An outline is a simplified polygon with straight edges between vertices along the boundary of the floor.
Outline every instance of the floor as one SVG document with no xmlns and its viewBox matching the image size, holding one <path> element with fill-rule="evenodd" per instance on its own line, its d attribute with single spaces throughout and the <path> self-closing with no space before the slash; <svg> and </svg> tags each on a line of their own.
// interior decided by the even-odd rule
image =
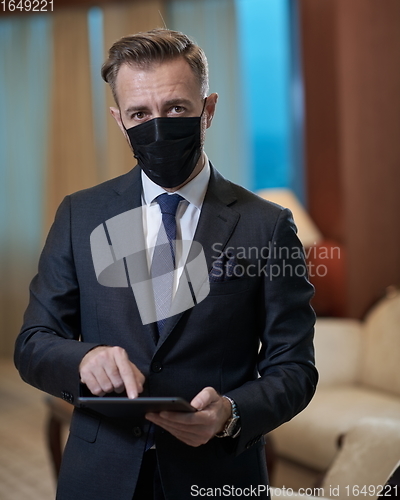
<svg viewBox="0 0 400 500">
<path fill-rule="evenodd" d="M 55 484 L 48 454 L 45 445 L 45 434 L 46 408 L 44 403 L 45 395 L 41 392 L 22 382 L 11 361 L 1 359 L 0 364 L 0 500 L 54 500 L 55 492 Z M 313 471 L 306 470 L 291 463 L 280 459 L 276 466 L 272 480 L 274 486 L 284 486 L 294 488 L 313 486 L 317 476 Z"/>
<path fill-rule="evenodd" d="M 55 498 L 55 484 L 45 446 L 45 415 L 44 394 L 22 382 L 11 361 L 1 360 L 0 365 L 0 500 L 50 500 Z"/>
</svg>

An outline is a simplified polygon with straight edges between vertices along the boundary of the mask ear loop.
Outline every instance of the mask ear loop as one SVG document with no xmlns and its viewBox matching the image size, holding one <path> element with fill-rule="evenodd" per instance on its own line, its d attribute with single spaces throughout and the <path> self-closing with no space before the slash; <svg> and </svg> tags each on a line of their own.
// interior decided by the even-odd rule
<svg viewBox="0 0 400 500">
<path fill-rule="evenodd" d="M 208 97 L 206 97 L 205 96 L 204 101 L 202 112 L 200 116 L 200 118 L 202 118 L 206 105 L 206 104 Z"/>
<path fill-rule="evenodd" d="M 124 130 L 128 137 L 127 136 L 128 143 L 132 151 L 133 155 L 134 158 L 138 160 L 138 156 L 136 155 L 132 145 L 129 139 L 128 133 L 126 128 L 123 122 L 122 117 L 121 111 L 119 107 L 119 111 L 121 123 L 124 129 Z"/>
<path fill-rule="evenodd" d="M 127 130 L 122 119 L 122 116 L 120 108 L 117 109 L 119 109 L 120 119 L 122 125 L 125 131 L 126 133 L 127 131 Z"/>
</svg>

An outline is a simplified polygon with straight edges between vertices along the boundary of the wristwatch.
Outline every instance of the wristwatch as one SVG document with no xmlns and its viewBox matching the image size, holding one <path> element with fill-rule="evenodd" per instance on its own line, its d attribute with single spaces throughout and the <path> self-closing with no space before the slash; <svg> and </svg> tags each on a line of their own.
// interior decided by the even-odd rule
<svg viewBox="0 0 400 500">
<path fill-rule="evenodd" d="M 238 436 L 241 430 L 240 421 L 240 417 L 236 403 L 229 397 L 224 395 L 223 397 L 229 401 L 231 405 L 232 413 L 231 411 L 231 416 L 227 421 L 223 430 L 215 435 L 218 438 L 230 437 L 234 438 Z"/>
</svg>

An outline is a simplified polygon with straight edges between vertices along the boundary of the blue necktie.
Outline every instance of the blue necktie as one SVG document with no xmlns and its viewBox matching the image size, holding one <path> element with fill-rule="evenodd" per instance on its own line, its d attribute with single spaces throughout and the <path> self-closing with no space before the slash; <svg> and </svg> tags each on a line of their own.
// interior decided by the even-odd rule
<svg viewBox="0 0 400 500">
<path fill-rule="evenodd" d="M 175 265 L 176 216 L 176 213 L 179 202 L 184 199 L 179 194 L 169 195 L 165 193 L 155 198 L 160 207 L 162 215 L 162 223 L 158 234 L 153 256 L 151 267 L 151 272 L 157 317 L 158 334 L 161 334 L 163 328 L 171 306 L 173 288 Z M 151 449 L 155 442 L 155 427 L 152 423 L 149 428 L 145 450 Z"/>
<path fill-rule="evenodd" d="M 159 204 L 162 215 L 162 223 L 158 234 L 151 267 L 151 272 L 157 317 L 157 322 L 159 334 L 161 333 L 169 313 L 172 301 L 175 265 L 176 216 L 176 213 L 179 202 L 184 199 L 178 194 L 169 195 L 165 193 L 156 198 L 157 203 Z"/>
</svg>

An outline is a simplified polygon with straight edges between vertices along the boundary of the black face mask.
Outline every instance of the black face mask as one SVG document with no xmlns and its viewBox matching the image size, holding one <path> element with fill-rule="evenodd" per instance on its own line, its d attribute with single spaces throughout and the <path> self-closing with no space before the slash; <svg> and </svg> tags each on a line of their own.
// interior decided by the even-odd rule
<svg viewBox="0 0 400 500">
<path fill-rule="evenodd" d="M 166 188 L 174 188 L 184 183 L 192 173 L 201 155 L 201 121 L 205 106 L 204 102 L 203 112 L 200 117 L 155 118 L 144 123 L 133 127 L 126 130 L 136 159 L 139 165 L 150 179 L 159 186 Z"/>
</svg>

